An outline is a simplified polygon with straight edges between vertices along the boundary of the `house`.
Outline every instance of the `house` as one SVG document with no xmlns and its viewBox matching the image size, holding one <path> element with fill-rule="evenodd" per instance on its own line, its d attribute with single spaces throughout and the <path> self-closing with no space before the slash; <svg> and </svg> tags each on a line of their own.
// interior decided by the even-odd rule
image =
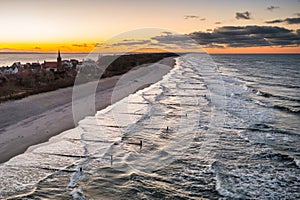
<svg viewBox="0 0 300 200">
<path fill-rule="evenodd" d="M 44 63 L 42 63 L 42 68 L 47 70 L 48 71 L 56 72 L 58 69 L 57 62 L 52 62 L 44 61 Z"/>
<path fill-rule="evenodd" d="M 71 64 L 73 63 L 67 60 L 63 60 L 65 61 L 62 61 L 62 66 L 64 69 L 68 69 L 72 68 L 73 65 Z"/>
<path fill-rule="evenodd" d="M 63 71 L 62 61 L 60 53 L 60 50 L 58 50 L 58 55 L 57 60 L 56 62 L 50 61 L 52 62 L 44 61 L 44 63 L 42 63 L 42 68 L 48 71 L 56 72 L 59 71 Z"/>
<path fill-rule="evenodd" d="M 11 74 L 17 74 L 19 71 L 18 67 L 13 67 L 15 68 L 10 68 L 11 70 Z"/>
</svg>

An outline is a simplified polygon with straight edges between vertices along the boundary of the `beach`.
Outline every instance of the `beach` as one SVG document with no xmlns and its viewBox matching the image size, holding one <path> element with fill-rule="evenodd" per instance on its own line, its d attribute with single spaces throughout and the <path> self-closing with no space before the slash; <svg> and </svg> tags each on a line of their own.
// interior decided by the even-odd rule
<svg viewBox="0 0 300 200">
<path fill-rule="evenodd" d="M 1 1 L 0 6 L 0 17 L 1 22 L 0 43 L 0 200 L 54 199 L 81 200 L 133 200 L 266 199 L 300 199 L 300 21 L 299 0 L 281 1 L 191 1 L 87 1 L 40 1 L 29 0 L 25 1 Z"/>
<path fill-rule="evenodd" d="M 37 115 L 35 121 L 22 126 L 22 130 L 35 139 L 29 129 L 43 125 L 44 129 L 55 129 L 62 122 L 67 121 L 63 111 L 70 109 L 74 128 L 68 129 L 52 137 L 46 142 L 30 146 L 25 152 L 14 157 L 0 165 L 0 199 L 187 199 L 218 199 L 223 198 L 258 199 L 262 198 L 287 199 L 299 199 L 299 94 L 299 83 L 297 76 L 299 55 L 222 55 L 210 56 L 203 54 L 187 54 L 176 58 L 176 64 L 173 68 L 163 65 L 153 65 L 133 70 L 116 79 L 103 79 L 104 83 L 109 80 L 114 86 L 111 90 L 108 82 L 107 87 L 93 97 L 92 90 L 93 82 L 73 88 L 72 106 L 66 105 L 46 112 L 47 116 Z M 110 105 L 103 109 L 97 109 L 100 100 Z M 270 80 L 270 67 L 277 76 Z M 10 148 L 14 149 L 19 143 L 11 143 Z M 160 81 L 151 84 L 155 78 Z M 96 106 L 89 102 L 96 100 Z M 52 111 L 60 113 L 59 117 Z M 290 76 L 284 76 L 288 71 Z M 286 63 L 284 67 L 279 64 Z"/>
<path fill-rule="evenodd" d="M 75 123 L 73 118 L 72 101 L 73 87 L 69 87 L 54 91 L 30 96 L 20 100 L 6 102 L 0 105 L 0 163 L 7 161 L 11 158 L 26 151 L 28 147 L 48 141 L 52 137 L 68 129 L 75 128 L 76 122 L 86 116 L 76 116 Z M 99 81 L 95 94 L 95 105 L 93 105 L 95 109 L 84 113 L 90 115 L 94 115 L 96 110 L 100 110 L 138 90 L 142 89 L 160 80 L 173 67 L 175 62 L 173 58 L 166 58 L 155 64 L 151 65 L 151 72 L 147 65 L 135 68 L 127 73 L 125 75 L 132 78 L 131 80 L 127 79 L 129 81 L 118 82 L 124 75 L 121 75 L 103 79 Z M 95 86 L 95 82 L 80 85 L 75 88 L 79 91 L 84 91 L 81 98 L 76 99 L 76 104 L 85 104 L 85 96 L 92 95 L 87 90 L 91 84 Z M 114 98 L 112 99 L 112 93 Z"/>
</svg>

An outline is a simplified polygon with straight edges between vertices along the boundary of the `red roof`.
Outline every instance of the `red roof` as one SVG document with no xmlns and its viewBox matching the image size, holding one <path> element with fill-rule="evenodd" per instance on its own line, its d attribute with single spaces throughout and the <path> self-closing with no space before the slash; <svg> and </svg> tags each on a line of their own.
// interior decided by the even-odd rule
<svg viewBox="0 0 300 200">
<path fill-rule="evenodd" d="M 43 68 L 57 68 L 57 62 L 50 62 L 44 61 L 44 63 L 42 65 Z"/>
</svg>

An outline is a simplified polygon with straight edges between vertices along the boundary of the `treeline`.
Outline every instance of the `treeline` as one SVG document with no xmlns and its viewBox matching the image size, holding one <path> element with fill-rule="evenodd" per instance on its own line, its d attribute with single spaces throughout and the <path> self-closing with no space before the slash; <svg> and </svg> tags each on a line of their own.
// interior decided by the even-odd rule
<svg viewBox="0 0 300 200">
<path fill-rule="evenodd" d="M 155 63 L 164 58 L 169 57 L 175 57 L 179 55 L 172 53 L 141 53 L 137 54 L 114 55 L 109 55 L 100 57 L 96 62 L 89 60 L 83 63 L 83 65 L 78 69 L 78 73 L 77 77 L 76 84 L 96 80 L 100 78 L 112 77 L 112 76 L 124 74 L 135 67 L 142 65 L 148 64 Z"/>
<path fill-rule="evenodd" d="M 146 64 L 155 63 L 164 58 L 169 57 L 173 57 L 178 56 L 177 54 L 173 53 L 145 53 L 141 54 L 135 54 L 123 55 L 119 57 L 115 56 L 105 56 L 103 57 L 99 60 L 100 66 L 108 66 L 105 71 L 103 75 L 103 77 L 108 77 L 123 74 L 127 72 L 133 68 L 140 65 Z M 114 60 L 112 63 L 109 61 Z"/>
<path fill-rule="evenodd" d="M 16 74 L 12 74 L 5 76 L 0 76 L 0 102 L 11 100 L 20 99 L 26 97 L 30 95 L 51 91 L 61 88 L 72 86 L 74 83 L 76 72 L 71 70 L 59 72 L 55 72 L 47 71 L 43 69 L 38 69 L 40 70 L 21 72 Z"/>
</svg>

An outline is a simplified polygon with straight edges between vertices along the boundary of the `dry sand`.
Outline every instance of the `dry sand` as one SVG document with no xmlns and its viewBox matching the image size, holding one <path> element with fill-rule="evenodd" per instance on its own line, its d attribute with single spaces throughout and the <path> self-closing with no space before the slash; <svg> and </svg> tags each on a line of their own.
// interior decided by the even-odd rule
<svg viewBox="0 0 300 200">
<path fill-rule="evenodd" d="M 77 98 L 72 103 L 73 87 L 65 88 L 50 92 L 35 95 L 19 100 L 6 102 L 0 105 L 0 164 L 19 154 L 25 152 L 28 147 L 48 141 L 52 137 L 68 129 L 74 128 L 79 120 L 89 115 L 93 116 L 97 110 L 102 109 L 134 92 L 160 80 L 174 65 L 174 58 L 165 58 L 156 64 L 149 66 L 135 68 L 124 75 L 130 77 L 127 82 L 118 82 L 122 76 L 117 76 L 100 80 L 97 88 L 92 95 L 90 90 L 91 86 L 95 85 L 95 82 L 80 85 L 75 89 L 80 92 Z M 88 96 L 95 100 L 94 104 L 90 106 Z M 74 106 L 76 111 L 74 115 Z M 114 98 L 112 99 L 112 93 Z"/>
</svg>

